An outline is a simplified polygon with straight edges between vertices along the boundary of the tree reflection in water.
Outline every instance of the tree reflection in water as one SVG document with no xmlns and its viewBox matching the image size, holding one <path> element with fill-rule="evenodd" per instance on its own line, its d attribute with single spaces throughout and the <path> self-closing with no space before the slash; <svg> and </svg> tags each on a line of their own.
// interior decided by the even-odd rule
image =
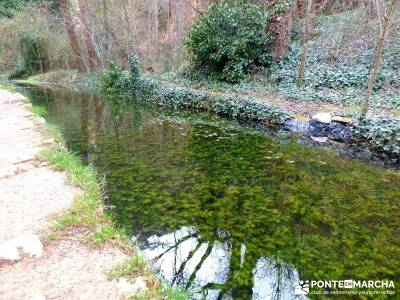
<svg viewBox="0 0 400 300">
<path fill-rule="evenodd" d="M 279 263 L 272 258 L 261 257 L 255 262 L 246 263 L 246 248 L 245 244 L 234 243 L 228 238 L 219 237 L 213 242 L 208 242 L 201 239 L 194 228 L 185 227 L 172 233 L 161 236 L 153 235 L 143 242 L 144 254 L 147 259 L 153 260 L 160 269 L 161 274 L 164 279 L 176 286 L 183 286 L 193 292 L 195 297 L 201 299 L 205 297 L 209 299 L 227 299 L 231 298 L 240 299 L 305 299 L 294 295 L 294 286 L 299 282 L 299 276 L 296 270 L 284 263 Z M 251 274 L 253 285 L 240 285 L 236 289 L 231 287 L 238 272 Z"/>
</svg>

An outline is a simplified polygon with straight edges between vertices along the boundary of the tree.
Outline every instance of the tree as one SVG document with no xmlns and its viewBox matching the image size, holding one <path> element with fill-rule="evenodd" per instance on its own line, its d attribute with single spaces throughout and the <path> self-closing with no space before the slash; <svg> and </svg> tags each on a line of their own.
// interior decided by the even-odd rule
<svg viewBox="0 0 400 300">
<path fill-rule="evenodd" d="M 60 12 L 67 31 L 68 37 L 69 38 L 71 47 L 75 56 L 76 61 L 78 68 L 80 72 L 84 72 L 86 69 L 83 58 L 81 49 L 79 45 L 79 41 L 76 32 L 75 23 L 71 15 L 70 5 L 70 1 L 68 0 L 60 0 Z"/>
<path fill-rule="evenodd" d="M 89 65 L 91 70 L 93 71 L 99 68 L 100 64 L 100 60 L 97 54 L 95 46 L 91 35 L 91 31 L 88 25 L 87 20 L 87 6 L 85 1 L 83 0 L 78 0 L 79 7 L 80 13 L 80 19 L 83 26 L 84 36 L 86 46 L 87 50 Z"/>
<path fill-rule="evenodd" d="M 305 19 L 305 29 L 303 41 L 303 49 L 302 54 L 297 81 L 297 85 L 300 86 L 304 84 L 304 77 L 306 62 L 308 52 L 310 35 L 311 27 L 312 9 L 313 1 L 311 0 L 304 0 L 307 1 L 307 5 Z"/>
<path fill-rule="evenodd" d="M 383 20 L 383 24 L 380 28 L 379 33 L 378 42 L 373 64 L 370 73 L 369 80 L 366 95 L 362 107 L 361 116 L 365 119 L 369 106 L 369 101 L 376 79 L 377 73 L 379 69 L 381 61 L 384 46 L 386 38 L 390 32 L 391 23 L 395 16 L 397 12 L 397 7 L 399 0 L 391 0 L 391 4 L 388 10 L 383 10 L 385 11 L 383 16 L 377 16 Z"/>
<path fill-rule="evenodd" d="M 290 37 L 291 26 L 293 17 L 293 9 L 290 8 L 290 1 L 280 0 L 270 2 L 271 10 L 273 10 L 274 17 L 270 20 L 268 26 L 268 31 L 274 36 L 274 40 L 271 46 L 271 54 L 273 59 L 277 60 L 281 59 L 287 55 L 289 49 Z"/>
</svg>

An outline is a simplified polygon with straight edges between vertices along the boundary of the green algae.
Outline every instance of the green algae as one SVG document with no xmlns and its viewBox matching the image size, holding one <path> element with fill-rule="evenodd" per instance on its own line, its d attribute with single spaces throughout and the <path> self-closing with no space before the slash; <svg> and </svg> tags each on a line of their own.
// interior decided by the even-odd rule
<svg viewBox="0 0 400 300">
<path fill-rule="evenodd" d="M 218 289 L 221 295 L 225 294 L 237 299 L 249 299 L 253 297 L 254 269 L 261 258 L 273 258 L 277 266 L 287 265 L 296 270 L 302 280 L 394 280 L 398 291 L 400 268 L 400 174 L 395 171 L 367 165 L 356 160 L 342 158 L 334 152 L 302 146 L 293 141 L 282 141 L 252 130 L 206 115 L 171 114 L 166 111 L 147 108 L 137 104 L 128 106 L 107 104 L 97 97 L 71 93 L 34 90 L 32 97 L 39 105 L 46 106 L 49 112 L 47 119 L 60 127 L 70 149 L 78 152 L 85 161 L 92 163 L 105 178 L 105 193 L 112 218 L 123 229 L 133 235 L 140 233 L 140 239 L 145 240 L 153 235 L 162 236 L 185 227 L 194 229 L 193 237 L 211 246 L 221 242 L 228 245 L 230 255 L 227 275 L 223 284 L 210 283 L 202 289 Z M 184 281 L 183 286 L 190 288 L 196 276 L 197 269 Z M 246 245 L 245 260 L 241 258 L 241 246 Z"/>
</svg>

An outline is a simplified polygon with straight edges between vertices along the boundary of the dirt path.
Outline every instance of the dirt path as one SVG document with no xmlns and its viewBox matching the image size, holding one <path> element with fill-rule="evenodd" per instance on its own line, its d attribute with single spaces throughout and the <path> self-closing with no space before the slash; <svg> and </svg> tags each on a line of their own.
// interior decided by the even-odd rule
<svg viewBox="0 0 400 300">
<path fill-rule="evenodd" d="M 50 215 L 62 212 L 70 206 L 74 197 L 78 194 L 79 190 L 66 184 L 64 173 L 54 171 L 48 167 L 46 162 L 38 160 L 36 155 L 48 142 L 41 133 L 44 125 L 43 119 L 34 121 L 28 109 L 29 105 L 23 96 L 0 90 L 0 241 L 8 240 L 20 234 L 32 233 L 41 234 L 51 223 Z M 66 237 L 45 247 L 43 256 L 39 258 L 27 258 L 14 263 L 7 263 L 0 261 L 0 299 L 12 300 L 41 299 L 120 299 L 116 286 L 116 282 L 107 280 L 106 271 L 119 262 L 126 258 L 125 254 L 117 248 L 109 246 L 96 249 L 86 246 L 82 241 L 83 232 L 71 232 Z"/>
</svg>

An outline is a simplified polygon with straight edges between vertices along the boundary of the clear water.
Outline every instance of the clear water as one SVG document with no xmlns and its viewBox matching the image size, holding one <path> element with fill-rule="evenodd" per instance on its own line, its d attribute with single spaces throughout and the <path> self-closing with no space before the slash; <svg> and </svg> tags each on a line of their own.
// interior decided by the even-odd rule
<svg viewBox="0 0 400 300">
<path fill-rule="evenodd" d="M 22 91 L 31 97 L 33 104 L 44 106 L 49 110 L 47 121 L 60 127 L 70 149 L 78 153 L 85 162 L 94 164 L 105 179 L 106 201 L 115 222 L 135 238 L 145 256 L 154 261 L 165 280 L 193 292 L 193 298 L 222 299 L 295 299 L 294 289 L 299 280 L 398 280 L 400 273 L 400 175 L 394 171 L 367 165 L 356 160 L 344 159 L 333 152 L 299 145 L 289 139 L 282 140 L 232 122 L 210 116 L 171 112 L 147 107 L 139 103 L 128 105 L 107 103 L 98 97 L 62 90 L 36 89 Z M 323 296 L 308 296 L 320 300 Z"/>
</svg>

